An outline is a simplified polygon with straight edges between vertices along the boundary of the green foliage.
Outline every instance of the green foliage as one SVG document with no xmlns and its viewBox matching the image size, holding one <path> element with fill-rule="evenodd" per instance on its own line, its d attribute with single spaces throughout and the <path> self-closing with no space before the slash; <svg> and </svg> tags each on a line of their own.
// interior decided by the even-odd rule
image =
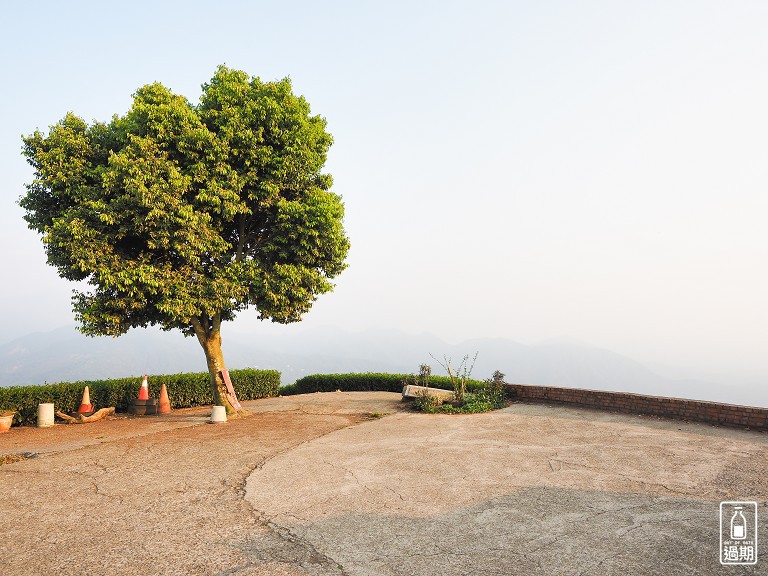
<svg viewBox="0 0 768 576">
<path fill-rule="evenodd" d="M 425 393 L 425 394 L 416 397 L 413 401 L 412 406 L 415 410 L 430 413 L 436 412 L 443 404 L 442 399 L 436 396 L 430 395 Z"/>
<path fill-rule="evenodd" d="M 486 379 L 483 384 L 482 393 L 488 400 L 499 407 L 503 405 L 505 398 L 505 385 L 504 378 L 505 374 L 497 370 L 495 370 L 491 379 Z"/>
<path fill-rule="evenodd" d="M 17 414 L 14 419 L 14 424 L 35 424 L 37 415 L 37 404 L 45 402 L 54 402 L 57 411 L 72 412 L 79 408 L 84 387 L 89 386 L 91 402 L 96 408 L 115 406 L 118 412 L 126 411 L 130 402 L 137 397 L 141 383 L 141 376 L 116 379 L 63 383 L 40 386 L 19 386 L 0 389 L 0 410 L 16 410 Z M 177 409 L 212 404 L 213 399 L 208 373 L 184 373 L 168 375 L 149 376 L 150 394 L 154 397 L 159 397 L 161 385 L 166 384 L 172 407 Z M 229 372 L 241 400 L 248 400 L 278 395 L 280 372 L 272 370 L 241 369 Z"/>
<path fill-rule="evenodd" d="M 431 374 L 431 367 L 425 364 L 421 364 L 419 370 L 418 385 L 425 387 L 429 387 L 429 383 Z"/>
<path fill-rule="evenodd" d="M 373 391 L 402 392 L 403 386 L 403 378 L 411 375 L 378 373 L 352 373 L 348 374 L 318 374 L 302 377 L 293 384 L 281 387 L 279 391 L 281 395 L 287 395 L 317 392 L 330 392 L 338 390 L 347 391 Z M 453 385 L 449 377 L 431 376 L 429 382 L 431 387 L 451 390 Z M 474 380 L 467 380 L 466 384 L 468 391 L 477 390 L 484 386 L 482 382 Z"/>
<path fill-rule="evenodd" d="M 479 386 L 472 386 L 473 392 L 465 395 L 462 401 L 452 402 L 442 402 L 437 398 L 427 395 L 414 399 L 413 408 L 418 411 L 429 413 L 477 413 L 490 411 L 504 407 L 506 398 L 503 378 L 504 374 L 499 371 L 495 371 L 492 378 L 486 380 Z"/>
<path fill-rule="evenodd" d="M 433 356 L 448 374 L 451 381 L 454 392 L 454 397 L 457 403 L 463 403 L 465 394 L 467 390 L 467 382 L 469 381 L 478 353 L 476 352 L 472 360 L 472 364 L 469 366 L 469 355 L 465 355 L 456 369 L 451 365 L 451 358 L 444 356 L 444 362 L 439 361 Z"/>
<path fill-rule="evenodd" d="M 477 391 L 479 392 L 466 394 L 462 403 L 446 402 L 442 402 L 438 399 L 432 396 L 423 396 L 415 399 L 412 405 L 415 410 L 428 413 L 445 413 L 454 414 L 477 413 L 491 411 L 504 407 L 504 397 L 503 393 L 499 395 L 490 395 L 484 390 Z"/>
<path fill-rule="evenodd" d="M 419 384 L 417 377 L 412 374 L 404 374 L 401 379 L 401 387 L 403 390 L 410 385 L 418 386 Z"/>
<path fill-rule="evenodd" d="M 107 122 L 89 124 L 70 112 L 46 134 L 37 131 L 24 138 L 24 154 L 35 170 L 35 178 L 20 201 L 29 227 L 42 234 L 48 261 L 64 279 L 88 282 L 91 291 L 74 293 L 73 306 L 82 331 L 92 335 L 121 335 L 131 328 L 153 325 L 208 337 L 209 331 L 248 307 L 256 307 L 261 318 L 283 323 L 298 321 L 319 295 L 333 289 L 330 280 L 342 272 L 349 245 L 342 224 L 344 210 L 340 197 L 329 190 L 333 179 L 322 171 L 332 139 L 321 116 L 311 115 L 307 100 L 293 94 L 289 79 L 268 83 L 222 66 L 204 87 L 200 102 L 196 106 L 157 82 L 137 89 L 130 111 Z"/>
</svg>

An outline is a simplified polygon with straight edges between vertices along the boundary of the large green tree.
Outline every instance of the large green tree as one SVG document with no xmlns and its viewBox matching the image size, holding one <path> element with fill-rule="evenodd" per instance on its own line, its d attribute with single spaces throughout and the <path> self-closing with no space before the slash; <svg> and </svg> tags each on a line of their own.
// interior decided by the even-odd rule
<svg viewBox="0 0 768 576">
<path fill-rule="evenodd" d="M 247 308 L 256 308 L 260 318 L 282 323 L 298 321 L 320 294 L 332 290 L 331 280 L 343 270 L 349 244 L 343 228 L 343 203 L 331 190 L 332 178 L 322 171 L 332 139 L 321 116 L 312 115 L 305 98 L 294 95 L 289 79 L 269 83 L 222 65 L 204 86 L 197 106 L 158 83 L 137 89 L 130 111 L 107 122 L 89 124 L 70 113 L 45 134 L 37 131 L 24 139 L 23 153 L 35 170 L 35 178 L 20 201 L 29 227 L 41 233 L 48 260 L 64 279 L 88 282 L 90 289 L 73 294 L 73 308 L 82 333 L 118 336 L 132 328 L 153 325 L 197 337 L 205 353 L 215 402 L 234 412 L 222 375 L 225 365 L 221 347 L 221 324 Z"/>
</svg>

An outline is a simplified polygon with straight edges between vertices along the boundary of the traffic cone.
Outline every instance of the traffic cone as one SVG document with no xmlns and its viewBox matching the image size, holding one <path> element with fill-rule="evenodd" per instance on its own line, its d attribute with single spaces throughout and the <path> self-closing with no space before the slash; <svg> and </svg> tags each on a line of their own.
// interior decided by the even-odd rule
<svg viewBox="0 0 768 576">
<path fill-rule="evenodd" d="M 166 385 L 167 384 L 163 383 L 161 389 L 159 401 L 158 414 L 166 414 L 171 412 L 171 407 L 167 391 Z"/>
<path fill-rule="evenodd" d="M 89 388 L 90 387 L 86 386 L 83 393 L 81 404 L 77 411 L 78 413 L 82 413 L 93 412 L 94 410 L 93 406 L 91 405 L 89 392 Z"/>
<path fill-rule="evenodd" d="M 148 381 L 148 377 L 145 375 L 142 382 L 138 397 L 138 400 L 149 400 Z"/>
</svg>

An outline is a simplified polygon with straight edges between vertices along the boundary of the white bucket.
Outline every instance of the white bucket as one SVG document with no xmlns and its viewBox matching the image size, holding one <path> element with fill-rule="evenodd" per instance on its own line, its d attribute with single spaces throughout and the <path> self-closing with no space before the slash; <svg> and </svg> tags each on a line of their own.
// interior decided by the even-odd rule
<svg viewBox="0 0 768 576">
<path fill-rule="evenodd" d="M 211 416 L 210 423 L 218 424 L 227 422 L 226 409 L 224 406 L 213 406 Z"/>
<path fill-rule="evenodd" d="M 50 427 L 54 426 L 54 403 L 41 403 L 38 405 L 37 424 L 38 427 Z"/>
</svg>

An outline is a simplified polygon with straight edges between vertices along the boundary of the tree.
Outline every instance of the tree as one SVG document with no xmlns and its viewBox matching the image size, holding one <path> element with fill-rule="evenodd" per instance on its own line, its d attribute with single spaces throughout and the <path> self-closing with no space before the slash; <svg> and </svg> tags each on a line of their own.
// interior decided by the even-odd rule
<svg viewBox="0 0 768 576">
<path fill-rule="evenodd" d="M 214 401 L 234 413 L 221 372 L 226 369 L 221 347 L 221 324 L 247 308 L 256 308 L 260 318 L 282 323 L 299 321 L 319 295 L 333 290 L 332 279 L 342 272 L 349 245 L 343 226 L 343 203 L 331 189 L 332 177 L 321 172 L 332 140 L 323 117 L 312 115 L 306 99 L 293 94 L 289 78 L 270 83 L 220 65 L 211 81 L 203 85 L 201 100 L 196 106 L 157 82 L 137 89 L 131 109 L 123 116 L 114 116 L 110 122 L 88 124 L 70 112 L 45 135 L 38 130 L 24 139 L 23 153 L 35 170 L 35 177 L 20 200 L 29 228 L 41 233 L 48 260 L 64 279 L 88 282 L 89 291 L 73 291 L 73 307 L 81 332 L 90 335 L 122 335 L 132 328 L 154 325 L 196 336 L 206 355 Z"/>
</svg>

